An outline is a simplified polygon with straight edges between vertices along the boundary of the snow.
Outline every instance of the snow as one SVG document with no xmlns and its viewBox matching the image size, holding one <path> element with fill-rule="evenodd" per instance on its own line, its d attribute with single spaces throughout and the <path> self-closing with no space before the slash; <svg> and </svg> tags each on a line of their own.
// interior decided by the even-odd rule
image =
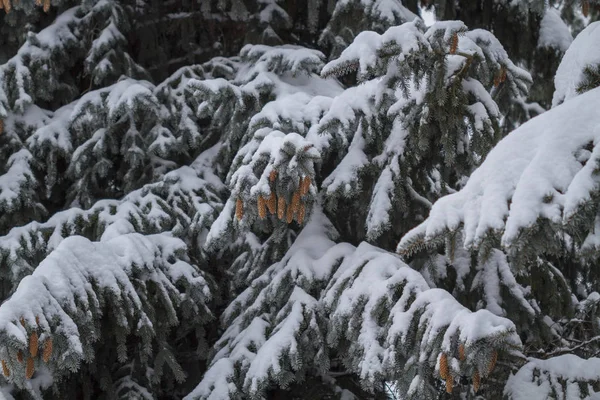
<svg viewBox="0 0 600 400">
<path fill-rule="evenodd" d="M 531 358 L 516 374 L 510 376 L 505 386 L 504 395 L 511 400 L 544 400 L 559 395 L 561 400 L 579 400 L 583 398 L 580 388 L 581 383 L 590 389 L 596 386 L 600 378 L 600 358 L 583 359 L 573 354 L 567 354 L 543 360 Z M 586 399 L 596 398 L 600 392 L 587 398 Z"/>
<path fill-rule="evenodd" d="M 564 102 L 577 96 L 578 94 L 577 90 L 583 79 L 583 69 L 587 66 L 592 66 L 600 64 L 600 48 L 596 45 L 600 40 L 600 21 L 589 24 L 575 39 L 566 51 L 557 70 L 555 77 L 555 90 L 552 101 L 552 106 L 555 107 Z"/>
<path fill-rule="evenodd" d="M 400 242 L 398 250 L 405 250 L 421 239 L 429 240 L 447 231 L 464 230 L 464 245 L 468 247 L 478 245 L 490 231 L 502 233 L 502 245 L 509 247 L 515 240 L 521 231 L 534 225 L 540 217 L 559 224 L 566 223 L 591 196 L 591 191 L 597 188 L 597 179 L 591 172 L 595 163 L 600 133 L 600 122 L 597 111 L 600 100 L 600 89 L 593 89 L 527 122 L 504 138 L 489 154 L 484 162 L 472 175 L 463 189 L 439 200 L 435 203 L 426 221 L 409 232 Z M 576 157 L 577 152 L 589 143 L 595 143 L 592 157 L 583 167 Z"/>
<path fill-rule="evenodd" d="M 573 38 L 569 29 L 569 28 L 561 18 L 559 10 L 552 7 L 546 7 L 546 10 L 540 24 L 538 47 L 545 47 L 555 49 L 564 53 L 569 47 L 573 41 Z"/>
</svg>

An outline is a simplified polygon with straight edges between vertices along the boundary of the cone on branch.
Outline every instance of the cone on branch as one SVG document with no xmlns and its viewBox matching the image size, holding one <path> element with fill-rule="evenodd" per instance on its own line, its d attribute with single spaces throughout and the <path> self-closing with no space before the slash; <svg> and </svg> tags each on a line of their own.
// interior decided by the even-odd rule
<svg viewBox="0 0 600 400">
<path fill-rule="evenodd" d="M 43 361 L 47 363 L 50 359 L 53 351 L 53 342 L 52 338 L 48 338 L 44 343 L 44 345 L 42 357 Z"/>
<path fill-rule="evenodd" d="M 296 215 L 296 221 L 301 225 L 303 224 L 305 216 L 305 212 L 306 212 L 304 203 L 300 203 L 297 214 Z"/>
<path fill-rule="evenodd" d="M 270 213 L 272 214 L 276 214 L 276 196 L 274 192 L 271 192 L 271 193 L 266 203 L 267 206 Z"/>
<path fill-rule="evenodd" d="M 498 354 L 496 350 L 494 350 L 491 355 L 490 359 L 488 363 L 488 375 L 491 374 L 495 367 L 497 362 Z"/>
<path fill-rule="evenodd" d="M 466 357 L 465 346 L 463 343 L 461 343 L 458 348 L 459 360 L 461 361 L 465 361 Z"/>
<path fill-rule="evenodd" d="M 588 17 L 589 13 L 589 0 L 582 0 L 582 14 L 585 16 L 583 17 Z"/>
<path fill-rule="evenodd" d="M 265 198 L 261 195 L 260 196 L 259 194 L 257 203 L 258 207 L 258 213 L 260 218 L 263 219 L 266 217 L 267 211 L 267 206 Z"/>
<path fill-rule="evenodd" d="M 286 204 L 285 198 L 283 196 L 279 196 L 278 199 L 277 210 L 277 214 L 279 219 L 282 220 L 285 218 Z"/>
<path fill-rule="evenodd" d="M 458 46 L 458 34 L 456 33 L 454 33 L 451 40 L 450 50 L 450 54 L 456 54 L 456 53 Z"/>
<path fill-rule="evenodd" d="M 0 133 L 1 135 L 4 131 L 4 120 L 0 119 Z"/>
<path fill-rule="evenodd" d="M 480 387 L 481 381 L 481 377 L 478 370 L 475 370 L 475 371 L 472 378 L 473 382 L 473 389 L 475 393 L 477 393 Z"/>
<path fill-rule="evenodd" d="M 494 87 L 497 87 L 506 80 L 507 75 L 506 68 L 503 66 L 502 66 L 498 74 L 495 76 L 494 81 Z"/>
<path fill-rule="evenodd" d="M 270 172 L 269 177 L 270 182 L 274 182 L 276 180 L 277 176 L 277 170 L 274 169 Z"/>
<path fill-rule="evenodd" d="M 5 360 L 1 360 L 2 366 L 3 374 L 5 377 L 9 377 L 10 375 L 10 371 L 7 364 Z"/>
<path fill-rule="evenodd" d="M 27 361 L 26 370 L 26 379 L 31 379 L 35 371 L 34 360 L 32 357 L 29 357 Z"/>
<path fill-rule="evenodd" d="M 24 357 L 23 359 L 23 354 L 21 350 L 18 350 L 17 355 L 17 359 L 19 363 L 23 363 Z"/>
<path fill-rule="evenodd" d="M 243 203 L 241 199 L 239 197 L 236 201 L 236 207 L 235 211 L 236 217 L 238 221 L 242 219 L 243 217 Z"/>
<path fill-rule="evenodd" d="M 446 392 L 450 394 L 453 392 L 453 379 L 450 375 L 446 380 Z"/>
<path fill-rule="evenodd" d="M 46 13 L 48 13 L 50 9 L 51 3 L 50 5 L 50 0 L 44 0 L 43 7 L 43 11 Z"/>
<path fill-rule="evenodd" d="M 449 368 L 447 356 L 445 353 L 441 353 L 439 364 L 440 368 L 439 369 L 441 378 L 445 380 L 449 379 Z"/>
<path fill-rule="evenodd" d="M 302 196 L 307 195 L 310 189 L 311 179 L 309 176 L 305 176 L 302 180 L 301 185 L 301 194 Z"/>
<path fill-rule="evenodd" d="M 295 214 L 299 211 L 298 210 L 300 203 L 300 198 L 301 196 L 300 189 L 299 189 L 294 192 L 291 203 L 291 207 L 293 211 L 294 215 Z"/>
<path fill-rule="evenodd" d="M 294 216 L 294 211 L 292 205 L 290 204 L 287 209 L 286 214 L 286 221 L 289 225 L 293 220 Z"/>
<path fill-rule="evenodd" d="M 6 14 L 10 13 L 12 7 L 11 0 L 2 0 L 2 4 L 4 9 L 6 13 Z"/>
<path fill-rule="evenodd" d="M 36 357 L 38 353 L 38 347 L 39 343 L 38 342 L 39 338 L 37 333 L 33 332 L 30 337 L 29 340 L 29 350 L 31 357 Z"/>
</svg>

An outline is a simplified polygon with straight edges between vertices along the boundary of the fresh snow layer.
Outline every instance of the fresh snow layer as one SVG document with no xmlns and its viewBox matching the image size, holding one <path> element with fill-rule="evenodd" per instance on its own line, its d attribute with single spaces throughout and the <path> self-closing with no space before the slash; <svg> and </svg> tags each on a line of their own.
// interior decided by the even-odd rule
<svg viewBox="0 0 600 400">
<path fill-rule="evenodd" d="M 600 21 L 590 24 L 577 36 L 567 50 L 557 70 L 555 77 L 555 91 L 553 96 L 552 105 L 554 107 L 578 95 L 577 89 L 584 77 L 583 72 L 584 68 L 588 66 L 592 66 L 600 64 L 600 32 Z"/>
<path fill-rule="evenodd" d="M 583 398 L 580 387 L 581 384 L 587 386 L 588 392 L 593 394 L 585 399 L 599 399 L 600 392 L 594 394 L 592 383 L 597 385 L 600 380 L 600 358 L 583 359 L 571 354 L 564 355 L 544 360 L 536 359 L 531 359 L 514 375 L 510 377 L 506 384 L 504 393 L 510 400 L 543 400 L 554 398 L 565 400 L 579 400 Z"/>
<path fill-rule="evenodd" d="M 573 39 L 569 28 L 561 18 L 559 11 L 552 7 L 547 7 L 547 8 L 541 22 L 538 43 L 538 47 L 546 47 L 555 49 L 561 52 L 565 52 L 569 47 L 573 41 Z"/>
<path fill-rule="evenodd" d="M 464 226 L 464 244 L 468 247 L 480 243 L 489 231 L 503 232 L 502 243 L 509 247 L 522 229 L 533 226 L 540 217 L 556 223 L 565 223 L 576 212 L 581 204 L 591 199 L 591 194 L 598 186 L 598 178 L 594 173 L 596 162 L 600 157 L 600 115 L 598 111 L 600 104 L 600 88 L 596 88 L 569 101 L 527 122 L 504 138 L 489 154 L 484 162 L 472 175 L 463 189 L 458 192 L 442 198 L 434 204 L 427 220 L 408 233 L 399 244 L 399 250 L 405 249 L 418 238 L 432 239 L 447 230 L 454 231 Z M 587 144 L 593 144 L 593 152 L 583 149 Z"/>
</svg>

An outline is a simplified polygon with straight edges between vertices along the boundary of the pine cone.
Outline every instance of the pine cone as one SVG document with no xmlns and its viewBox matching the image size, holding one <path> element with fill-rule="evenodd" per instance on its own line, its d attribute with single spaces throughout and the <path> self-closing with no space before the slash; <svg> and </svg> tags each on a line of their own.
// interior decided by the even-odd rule
<svg viewBox="0 0 600 400">
<path fill-rule="evenodd" d="M 305 207 L 304 203 L 301 203 L 299 207 L 298 212 L 296 217 L 296 221 L 297 221 L 299 225 L 302 225 L 305 217 Z"/>
<path fill-rule="evenodd" d="M 30 337 L 29 340 L 29 350 L 31 357 L 36 357 L 38 353 L 38 340 L 39 338 L 37 333 L 33 332 Z"/>
<path fill-rule="evenodd" d="M 481 378 L 479 372 L 480 371 L 475 370 L 475 371 L 472 378 L 473 382 L 473 389 L 475 393 L 477 393 L 480 387 L 481 382 Z"/>
<path fill-rule="evenodd" d="M 50 9 L 51 3 L 50 5 L 50 0 L 44 0 L 43 9 L 43 11 L 47 13 Z"/>
<path fill-rule="evenodd" d="M 457 50 L 458 46 L 458 34 L 456 33 L 454 33 L 451 40 L 450 53 L 451 54 L 455 54 Z"/>
<path fill-rule="evenodd" d="M 39 325 L 39 320 L 40 322 L 39 316 L 37 316 L 35 317 L 36 325 L 40 326 Z"/>
<path fill-rule="evenodd" d="M 293 221 L 294 213 L 292 205 L 290 204 L 291 205 L 287 208 L 286 215 L 286 222 L 289 224 Z"/>
<path fill-rule="evenodd" d="M 268 199 L 267 204 L 268 209 L 271 214 L 276 214 L 276 205 L 277 201 L 276 200 L 276 196 L 274 192 L 271 192 L 271 193 Z"/>
<path fill-rule="evenodd" d="M 3 373 L 5 377 L 9 377 L 10 375 L 10 371 L 7 364 L 5 360 L 1 360 L 2 367 Z"/>
<path fill-rule="evenodd" d="M 301 195 L 304 196 L 308 193 L 310 189 L 311 179 L 309 176 L 305 176 L 301 184 Z"/>
<path fill-rule="evenodd" d="M 23 316 L 22 318 L 21 316 L 20 321 L 21 325 L 24 327 L 26 327 L 25 321 Z"/>
<path fill-rule="evenodd" d="M 260 218 L 263 219 L 266 217 L 267 212 L 266 205 L 266 201 L 262 195 L 260 195 L 259 194 L 257 203 L 258 205 L 258 213 Z"/>
<path fill-rule="evenodd" d="M 300 203 L 300 196 L 301 198 L 300 187 L 299 189 L 295 191 L 292 198 L 291 207 L 293 211 L 294 215 L 295 214 L 299 211 L 298 210 Z"/>
<path fill-rule="evenodd" d="M 35 371 L 34 360 L 33 358 L 29 357 L 27 361 L 26 370 L 26 379 L 30 379 L 33 375 Z"/>
<path fill-rule="evenodd" d="M 450 376 L 449 376 L 445 383 L 446 383 L 446 392 L 450 394 L 453 392 L 453 378 Z"/>
<path fill-rule="evenodd" d="M 242 219 L 243 217 L 243 204 L 242 200 L 238 198 L 236 202 L 236 207 L 235 211 L 236 217 L 238 221 Z"/>
<path fill-rule="evenodd" d="M 503 66 L 502 66 L 498 74 L 495 76 L 494 81 L 494 87 L 497 87 L 506 80 L 506 76 L 507 76 L 506 72 L 506 68 Z"/>
<path fill-rule="evenodd" d="M 49 361 L 53 351 L 53 342 L 52 338 L 48 338 L 44 343 L 44 347 L 42 356 L 43 360 L 43 361 L 47 363 Z"/>
<path fill-rule="evenodd" d="M 465 361 L 466 357 L 465 349 L 465 345 L 462 343 L 461 343 L 458 348 L 459 360 L 461 361 Z"/>
<path fill-rule="evenodd" d="M 588 17 L 589 13 L 589 0 L 582 0 L 582 12 L 584 16 L 584 17 Z"/>
<path fill-rule="evenodd" d="M 490 359 L 488 363 L 488 375 L 491 374 L 494 369 L 495 368 L 498 357 L 498 354 L 496 350 L 494 350 L 491 355 Z"/>
<path fill-rule="evenodd" d="M 441 378 L 446 380 L 450 378 L 449 375 L 449 369 L 447 355 L 443 352 L 440 357 L 439 365 L 440 367 L 439 369 Z"/>
<path fill-rule="evenodd" d="M 0 133 L 1 135 L 4 131 L 4 120 L 0 119 Z"/>
<path fill-rule="evenodd" d="M 23 354 L 21 350 L 18 350 L 17 355 L 17 359 L 19 363 L 22 363 L 24 358 L 23 359 Z"/>
<path fill-rule="evenodd" d="M 2 0 L 4 11 L 5 9 L 6 14 L 7 14 L 11 11 L 12 5 L 10 0 Z"/>
<path fill-rule="evenodd" d="M 274 169 L 270 172 L 269 177 L 270 182 L 274 182 L 276 180 L 277 176 L 277 170 Z"/>
<path fill-rule="evenodd" d="M 284 197 L 279 195 L 278 200 L 277 212 L 279 220 L 283 220 L 285 218 L 286 202 Z"/>
</svg>

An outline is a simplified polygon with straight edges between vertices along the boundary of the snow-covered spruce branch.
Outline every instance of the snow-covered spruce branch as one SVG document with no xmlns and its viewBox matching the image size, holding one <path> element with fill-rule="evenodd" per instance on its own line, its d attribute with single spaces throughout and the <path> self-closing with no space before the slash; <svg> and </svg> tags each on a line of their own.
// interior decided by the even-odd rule
<svg viewBox="0 0 600 400">
<path fill-rule="evenodd" d="M 156 364 L 159 353 L 166 351 L 165 342 L 170 331 L 178 328 L 181 319 L 185 319 L 188 329 L 201 326 L 213 318 L 207 304 L 211 298 L 210 287 L 200 271 L 185 259 L 186 247 L 182 241 L 165 235 L 126 234 L 104 242 L 92 242 L 80 236 L 72 236 L 62 241 L 31 275 L 23 278 L 14 294 L 0 306 L 0 357 L 5 378 L 10 382 L 39 396 L 39 390 L 49 385 L 48 374 L 56 379 L 66 374 L 72 373 L 101 356 L 97 345 L 115 341 L 120 362 L 133 358 L 144 364 L 151 362 L 157 372 L 162 366 Z M 185 375 L 177 365 L 169 362 L 170 372 L 180 381 Z M 102 321 L 111 321 L 113 328 L 110 333 L 103 333 Z M 131 347 L 127 340 L 132 334 L 137 337 L 137 345 Z"/>
<path fill-rule="evenodd" d="M 124 234 L 136 232 L 144 234 L 173 231 L 175 235 L 186 239 L 191 249 L 198 251 L 203 245 L 209 229 L 222 206 L 220 195 L 224 188 L 218 177 L 214 175 L 211 167 L 220 147 L 216 146 L 201 155 L 189 166 L 179 168 L 164 175 L 162 180 L 148 184 L 119 200 L 100 200 L 88 209 L 72 208 L 55 214 L 44 223 L 34 222 L 21 226 L 12 228 L 6 235 L 0 236 L 0 268 L 4 271 L 0 280 L 5 291 L 0 294 L 5 298 L 16 289 L 19 281 L 34 270 L 41 261 L 67 237 L 73 235 L 81 235 L 95 241 L 112 239 Z"/>
<path fill-rule="evenodd" d="M 543 360 L 531 358 L 517 373 L 509 378 L 504 389 L 504 396 L 511 400 L 544 400 L 552 398 L 579 399 L 596 399 L 600 394 L 600 358 L 583 359 L 571 354 L 554 357 Z"/>
<path fill-rule="evenodd" d="M 358 375 L 364 387 L 372 390 L 385 380 L 396 381 L 414 398 L 423 398 L 435 392 L 435 386 L 445 378 L 448 390 L 459 384 L 458 376 L 478 376 L 476 385 L 485 384 L 485 378 L 492 373 L 498 356 L 504 357 L 519 349 L 520 342 L 512 322 L 482 309 L 474 313 L 461 306 L 448 292 L 429 287 L 421 275 L 406 265 L 396 256 L 365 243 L 355 247 L 347 243 L 334 244 L 335 232 L 320 209 L 315 208 L 310 220 L 281 261 L 271 266 L 231 303 L 223 315 L 222 324 L 226 331 L 217 343 L 211 365 L 201 383 L 186 399 L 200 399 L 259 398 L 274 385 L 285 385 L 309 373 L 324 376 L 329 369 L 330 361 L 325 342 L 342 357 L 346 369 Z"/>
</svg>

